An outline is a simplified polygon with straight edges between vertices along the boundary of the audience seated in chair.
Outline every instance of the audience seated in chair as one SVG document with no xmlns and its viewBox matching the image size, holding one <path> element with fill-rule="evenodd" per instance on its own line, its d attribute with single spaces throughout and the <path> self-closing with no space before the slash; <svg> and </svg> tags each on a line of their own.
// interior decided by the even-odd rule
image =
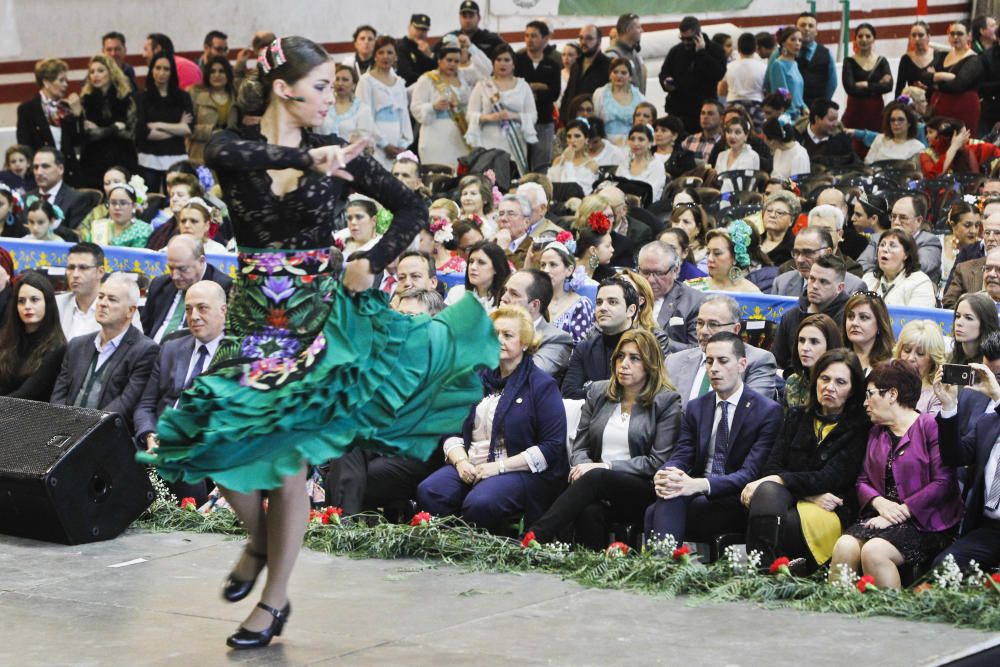
<svg viewBox="0 0 1000 667">
<path fill-rule="evenodd" d="M 171 274 L 159 276 L 153 280 L 147 292 L 147 299 L 142 315 L 142 323 L 145 334 L 157 342 L 162 341 L 164 337 L 185 326 L 185 292 L 191 285 L 202 280 L 210 280 L 218 283 L 227 293 L 233 281 L 227 276 L 207 262 L 202 244 L 191 236 L 180 235 L 171 239 L 167 246 L 167 263 Z"/>
<path fill-rule="evenodd" d="M 139 291 L 135 280 L 123 273 L 114 273 L 101 285 L 98 295 L 96 320 L 102 329 L 95 335 L 82 335 L 70 340 L 51 397 L 51 403 L 96 409 L 119 414 L 131 426 L 133 414 L 155 364 L 158 346 L 131 323 L 139 298 Z"/>
<path fill-rule="evenodd" d="M 548 511 L 530 528 L 540 542 L 547 542 L 575 531 L 575 541 L 591 549 L 606 548 L 611 523 L 639 526 L 646 507 L 655 500 L 652 483 L 653 474 L 668 458 L 677 439 L 681 416 L 680 400 L 667 377 L 659 344 L 651 333 L 643 330 L 631 330 L 624 333 L 614 353 L 614 371 L 610 380 L 593 382 L 588 389 L 572 450 L 568 489 L 563 492 Z"/>
<path fill-rule="evenodd" d="M 562 377 L 566 370 L 573 350 L 573 339 L 569 334 L 548 322 L 548 308 L 552 295 L 552 284 L 549 276 L 537 269 L 524 269 L 511 275 L 506 281 L 500 301 L 504 305 L 520 306 L 528 312 L 533 321 L 538 344 L 532 356 L 535 365 L 558 380 Z"/>
<path fill-rule="evenodd" d="M 781 406 L 744 385 L 742 377 L 747 368 L 746 349 L 738 334 L 722 330 L 711 337 L 706 345 L 704 366 L 709 377 L 712 391 L 694 400 L 686 407 L 679 438 L 669 459 L 654 476 L 655 493 L 659 499 L 648 507 L 645 516 L 645 535 L 653 540 L 672 536 L 678 544 L 686 541 L 709 541 L 721 533 L 746 531 L 746 512 L 740 503 L 740 494 L 745 485 L 758 477 L 782 425 L 783 419 Z"/>
<path fill-rule="evenodd" d="M 92 243 L 78 243 L 70 248 L 67 255 L 66 274 L 69 291 L 55 296 L 62 331 L 67 341 L 81 335 L 94 333 L 102 329 L 96 319 L 98 292 L 105 275 L 105 255 L 100 246 Z M 142 330 L 138 308 L 133 314 L 132 325 Z"/>
<path fill-rule="evenodd" d="M 485 397 L 470 412 L 461 435 L 446 438 L 443 447 L 448 464 L 420 483 L 417 490 L 418 504 L 436 516 L 457 515 L 471 524 L 493 531 L 500 530 L 523 514 L 528 526 L 542 515 L 564 487 L 568 469 L 566 449 L 566 415 L 556 382 L 532 362 L 531 354 L 536 339 L 530 316 L 520 307 L 503 306 L 491 314 L 500 342 L 500 366 L 483 374 Z"/>
<path fill-rule="evenodd" d="M 0 328 L 0 396 L 40 401 L 48 401 L 60 369 L 67 343 L 60 326 L 53 288 L 47 277 L 33 270 L 26 270 L 16 278 L 8 305 L 3 313 Z"/>
<path fill-rule="evenodd" d="M 137 446 L 151 452 L 157 445 L 157 420 L 162 413 L 177 402 L 181 393 L 192 385 L 196 377 L 208 368 L 222 340 L 227 307 L 225 291 L 216 282 L 205 280 L 193 284 L 185 293 L 185 313 L 188 324 L 188 332 L 164 342 L 134 413 L 134 422 Z M 168 483 L 168 487 L 178 497 L 194 497 L 198 506 L 205 502 L 207 495 L 206 485 L 203 481 L 195 484 Z"/>
<path fill-rule="evenodd" d="M 853 353 L 843 349 L 834 349 L 821 356 L 812 369 L 808 405 L 788 411 L 759 479 L 746 485 L 741 494 L 741 502 L 749 510 L 746 550 L 762 552 L 762 564 L 767 565 L 780 556 L 805 560 L 805 571 L 812 571 L 827 562 L 843 529 L 852 524 L 858 512 L 854 488 L 865 452 L 865 439 L 871 426 L 864 409 L 865 383 L 860 364 Z"/>
<path fill-rule="evenodd" d="M 718 295 L 709 297 L 699 307 L 696 324 L 699 346 L 672 353 L 666 358 L 667 372 L 674 382 L 684 406 L 695 399 L 708 393 L 711 387 L 709 374 L 705 366 L 705 358 L 708 341 L 715 333 L 728 331 L 738 335 L 741 329 L 739 305 L 731 296 Z M 745 346 L 746 367 L 743 380 L 747 387 L 772 400 L 776 397 L 776 366 L 774 357 L 770 352 L 751 346 Z"/>
</svg>

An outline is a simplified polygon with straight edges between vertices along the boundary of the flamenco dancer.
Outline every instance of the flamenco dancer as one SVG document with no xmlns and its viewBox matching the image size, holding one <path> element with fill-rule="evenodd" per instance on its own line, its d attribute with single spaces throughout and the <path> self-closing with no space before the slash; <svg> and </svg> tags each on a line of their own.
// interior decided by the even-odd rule
<svg viewBox="0 0 1000 667">
<path fill-rule="evenodd" d="M 417 197 L 363 152 L 363 144 L 346 145 L 337 137 L 314 134 L 333 102 L 333 66 L 324 48 L 300 36 L 276 39 L 258 59 L 258 80 L 248 79 L 240 98 L 263 110 L 260 126 L 214 134 L 205 151 L 206 164 L 216 171 L 233 221 L 239 249 L 239 273 L 230 301 L 225 336 L 209 368 L 159 421 L 159 446 L 138 458 L 154 465 L 165 479 L 192 481 L 213 478 L 249 533 L 248 543 L 223 588 L 223 597 L 232 603 L 247 597 L 265 566 L 268 572 L 259 602 L 226 644 L 237 649 L 266 646 L 281 632 L 291 612 L 287 586 L 307 526 L 309 502 L 305 489 L 306 466 L 343 455 L 356 442 L 372 443 L 384 451 L 427 458 L 443 433 L 459 431 L 470 406 L 481 399 L 482 387 L 476 370 L 497 365 L 498 345 L 490 319 L 471 295 L 434 318 L 408 318 L 390 311 L 385 294 L 370 289 L 374 275 L 407 247 L 428 213 Z M 345 181 L 394 212 L 394 223 L 366 258 L 348 263 L 339 284 L 333 272 L 330 247 L 335 203 L 345 195 Z"/>
</svg>

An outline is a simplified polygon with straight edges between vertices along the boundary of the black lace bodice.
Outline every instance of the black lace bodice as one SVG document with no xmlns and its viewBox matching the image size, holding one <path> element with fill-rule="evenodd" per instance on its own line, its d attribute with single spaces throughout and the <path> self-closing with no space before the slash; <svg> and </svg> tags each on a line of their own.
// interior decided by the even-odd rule
<svg viewBox="0 0 1000 667">
<path fill-rule="evenodd" d="M 268 144 L 257 126 L 218 132 L 212 136 L 205 150 L 205 163 L 216 172 L 233 224 L 237 245 L 252 248 L 310 249 L 331 247 L 336 201 L 346 195 L 347 183 L 341 179 L 327 177 L 312 170 L 309 148 L 344 143 L 340 138 L 303 131 L 302 143 L 296 148 Z M 361 156 L 350 162 L 346 169 L 354 176 L 353 189 L 379 202 L 394 215 L 392 224 L 380 240 L 367 254 L 373 271 L 378 272 L 404 251 L 425 223 L 428 211 L 420 198 L 369 157 Z M 303 171 L 297 188 L 280 197 L 273 193 L 269 171 L 289 168 Z"/>
</svg>

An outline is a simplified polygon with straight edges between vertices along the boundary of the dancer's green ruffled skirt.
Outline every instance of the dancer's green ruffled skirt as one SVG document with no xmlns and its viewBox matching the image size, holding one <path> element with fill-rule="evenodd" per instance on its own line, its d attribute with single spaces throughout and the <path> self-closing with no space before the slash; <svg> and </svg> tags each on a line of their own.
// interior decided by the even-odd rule
<svg viewBox="0 0 1000 667">
<path fill-rule="evenodd" d="M 176 408 L 165 411 L 157 424 L 160 444 L 153 454 L 139 453 L 138 460 L 154 465 L 164 479 L 193 482 L 209 477 L 225 487 L 244 492 L 277 487 L 306 462 L 317 464 L 341 456 L 358 443 L 388 453 L 427 459 L 444 435 L 458 432 L 470 409 L 483 395 L 477 370 L 498 365 L 498 345 L 491 321 L 478 301 L 471 294 L 433 318 L 403 316 L 389 309 L 386 295 L 373 289 L 350 298 L 331 272 L 329 251 L 243 251 L 239 256 L 240 272 L 233 287 L 224 338 L 210 366 L 182 396 Z"/>
</svg>

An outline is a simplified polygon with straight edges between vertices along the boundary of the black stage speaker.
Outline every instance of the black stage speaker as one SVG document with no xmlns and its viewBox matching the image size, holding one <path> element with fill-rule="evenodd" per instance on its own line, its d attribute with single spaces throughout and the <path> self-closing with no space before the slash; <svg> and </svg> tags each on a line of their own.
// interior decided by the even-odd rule
<svg viewBox="0 0 1000 667">
<path fill-rule="evenodd" d="M 150 505 L 155 495 L 144 467 L 134 460 L 135 449 L 123 419 L 117 415 L 94 410 L 0 397 L 0 533 L 68 544 L 77 544 L 115 538 Z"/>
</svg>

